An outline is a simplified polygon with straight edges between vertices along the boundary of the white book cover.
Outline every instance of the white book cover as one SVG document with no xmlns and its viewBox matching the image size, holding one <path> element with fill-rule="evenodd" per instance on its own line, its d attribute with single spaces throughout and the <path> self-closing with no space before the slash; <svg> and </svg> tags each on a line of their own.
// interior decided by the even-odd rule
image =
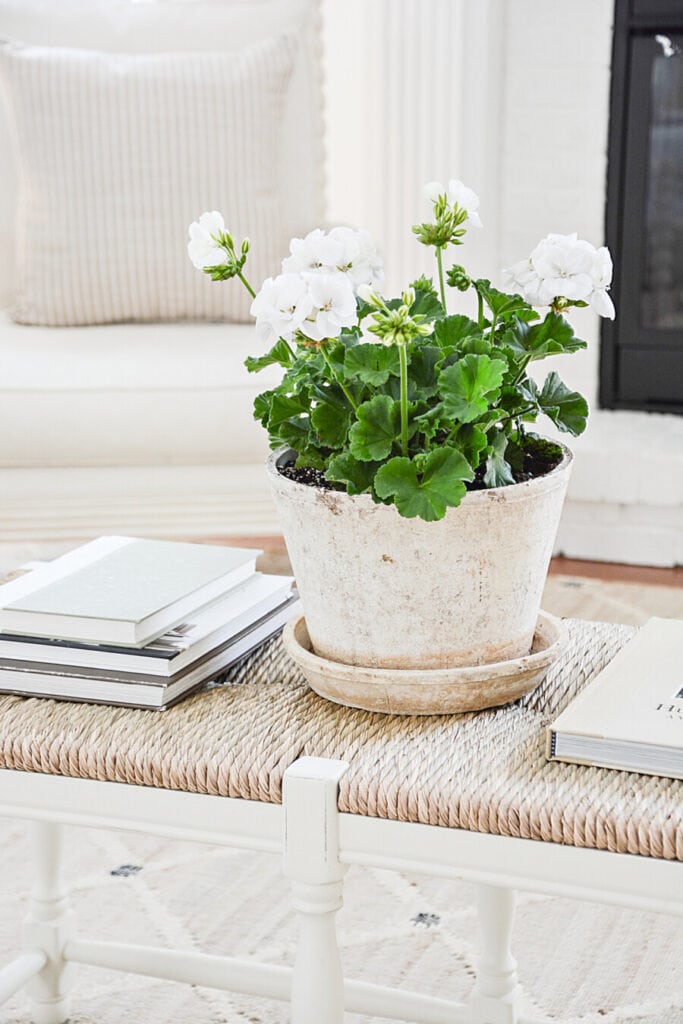
<svg viewBox="0 0 683 1024">
<path fill-rule="evenodd" d="M 548 737 L 548 755 L 554 758 L 683 778 L 683 620 L 651 618 L 551 725 Z"/>
<path fill-rule="evenodd" d="M 141 646 L 176 624 L 188 614 L 216 599 L 253 573 L 257 552 L 253 550 L 122 537 L 104 537 L 87 544 L 22 577 L 0 586 L 0 631 L 89 642 Z"/>
</svg>

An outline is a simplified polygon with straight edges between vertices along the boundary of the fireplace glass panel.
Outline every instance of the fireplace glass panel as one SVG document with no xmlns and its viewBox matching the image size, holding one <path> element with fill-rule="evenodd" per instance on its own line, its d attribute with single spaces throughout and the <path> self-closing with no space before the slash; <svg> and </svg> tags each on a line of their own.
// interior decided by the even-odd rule
<svg viewBox="0 0 683 1024">
<path fill-rule="evenodd" d="M 658 329 L 683 328 L 683 54 L 683 37 L 659 35 L 654 38 L 660 52 L 652 60 L 645 230 L 645 264 L 641 297 L 641 321 L 643 326 Z"/>
</svg>

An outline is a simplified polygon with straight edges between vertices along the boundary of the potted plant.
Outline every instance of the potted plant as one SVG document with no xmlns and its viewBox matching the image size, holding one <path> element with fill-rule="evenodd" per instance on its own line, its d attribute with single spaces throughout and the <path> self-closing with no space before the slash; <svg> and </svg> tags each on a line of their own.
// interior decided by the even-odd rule
<svg viewBox="0 0 683 1024">
<path fill-rule="evenodd" d="M 529 652 L 571 466 L 570 449 L 537 435 L 531 427 L 543 414 L 561 431 L 576 436 L 586 428 L 587 401 L 551 371 L 540 385 L 528 374 L 532 362 L 585 348 L 564 315 L 571 307 L 591 305 L 600 316 L 615 316 L 608 292 L 612 269 L 609 253 L 571 235 L 550 235 L 506 274 L 513 290 L 499 292 L 487 279 L 472 279 L 461 264 L 444 267 L 444 257 L 479 223 L 477 195 L 459 181 L 426 186 L 432 216 L 412 229 L 419 242 L 435 250 L 437 283 L 421 275 L 396 298 L 382 297 L 382 263 L 368 234 L 343 227 L 293 240 L 279 276 L 266 280 L 257 294 L 244 275 L 250 241 L 235 242 L 218 213 L 205 214 L 190 229 L 189 253 L 195 265 L 218 281 L 237 277 L 252 295 L 257 338 L 268 346 L 266 354 L 246 360 L 250 372 L 277 363 L 283 370 L 281 383 L 257 397 L 254 414 L 267 430 L 273 450 L 268 469 L 315 653 L 333 661 L 372 668 L 433 668 L 477 665 L 522 657 Z M 457 310 L 467 302 L 470 293 L 471 313 Z"/>
</svg>

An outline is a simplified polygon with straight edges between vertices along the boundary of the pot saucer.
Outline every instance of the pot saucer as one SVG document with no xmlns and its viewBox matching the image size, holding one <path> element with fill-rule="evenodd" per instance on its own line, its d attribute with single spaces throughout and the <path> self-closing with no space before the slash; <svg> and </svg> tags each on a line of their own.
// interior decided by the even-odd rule
<svg viewBox="0 0 683 1024">
<path fill-rule="evenodd" d="M 530 654 L 506 661 L 475 666 L 427 670 L 367 668 L 340 663 L 318 656 L 313 652 L 304 617 L 299 615 L 288 623 L 283 634 L 283 644 L 313 690 L 319 695 L 338 704 L 386 714 L 425 715 L 459 713 L 478 710 L 507 704 L 529 693 L 539 685 L 549 668 L 561 654 L 566 642 L 566 629 L 561 621 L 545 612 L 540 612 Z"/>
</svg>

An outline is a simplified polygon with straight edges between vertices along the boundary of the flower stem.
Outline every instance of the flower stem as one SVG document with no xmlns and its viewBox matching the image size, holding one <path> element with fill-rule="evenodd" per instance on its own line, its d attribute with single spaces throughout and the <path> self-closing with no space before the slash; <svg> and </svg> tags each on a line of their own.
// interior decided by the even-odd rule
<svg viewBox="0 0 683 1024">
<path fill-rule="evenodd" d="M 357 412 L 358 406 L 353 397 L 343 382 L 339 378 L 325 350 L 325 345 L 323 341 L 320 346 L 320 350 L 327 365 L 334 381 L 338 384 L 348 401 L 354 411 Z"/>
<path fill-rule="evenodd" d="M 400 376 L 400 401 L 401 423 L 401 442 L 402 456 L 408 457 L 408 373 L 406 344 L 399 344 Z"/>
<path fill-rule="evenodd" d="M 447 313 L 443 269 L 442 254 L 442 250 L 440 246 L 436 246 L 436 255 L 438 268 L 441 302 L 445 313 Z"/>
<path fill-rule="evenodd" d="M 483 299 L 481 295 L 477 289 L 478 313 L 478 326 L 483 330 L 484 322 Z"/>
<path fill-rule="evenodd" d="M 239 272 L 238 270 L 237 275 L 253 299 L 256 297 L 256 293 L 245 277 L 240 270 Z"/>
</svg>

